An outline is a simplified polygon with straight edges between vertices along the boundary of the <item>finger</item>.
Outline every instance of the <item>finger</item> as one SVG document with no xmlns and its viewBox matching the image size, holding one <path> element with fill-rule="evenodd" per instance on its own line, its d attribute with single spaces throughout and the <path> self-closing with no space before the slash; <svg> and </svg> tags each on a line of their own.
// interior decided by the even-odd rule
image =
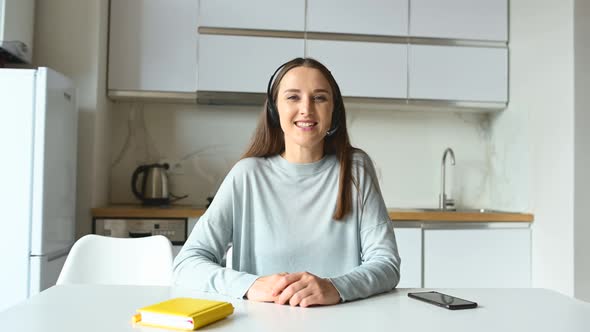
<svg viewBox="0 0 590 332">
<path fill-rule="evenodd" d="M 311 295 L 304 298 L 299 302 L 299 306 L 302 307 L 307 307 L 315 305 L 323 304 L 322 302 L 322 298 L 320 295 L 316 294 L 311 294 Z"/>
<path fill-rule="evenodd" d="M 301 302 L 304 301 L 310 297 L 314 296 L 315 293 L 311 287 L 306 287 L 293 294 L 290 299 L 288 303 L 292 306 L 301 305 Z"/>
<path fill-rule="evenodd" d="M 287 303 L 291 299 L 293 295 L 305 288 L 307 286 L 306 282 L 298 281 L 291 284 L 282 291 L 278 298 L 276 302 L 278 304 L 283 304 Z"/>
<path fill-rule="evenodd" d="M 283 293 L 284 289 L 293 283 L 299 280 L 301 276 L 301 273 L 293 273 L 285 275 L 281 275 L 277 282 L 275 284 L 272 289 L 272 296 L 278 296 L 282 291 Z"/>
<path fill-rule="evenodd" d="M 308 287 L 311 291 L 311 295 L 301 300 L 299 304 L 302 307 L 306 307 L 314 305 L 324 305 L 335 304 L 340 302 L 340 295 L 338 291 L 329 280 L 324 279 L 320 279 L 317 284 L 313 283 L 308 284 Z"/>
</svg>

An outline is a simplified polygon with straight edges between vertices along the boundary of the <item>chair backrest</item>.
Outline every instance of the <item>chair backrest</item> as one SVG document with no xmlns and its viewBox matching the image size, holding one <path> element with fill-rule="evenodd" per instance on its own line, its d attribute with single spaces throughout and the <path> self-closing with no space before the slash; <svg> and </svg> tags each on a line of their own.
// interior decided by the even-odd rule
<svg viewBox="0 0 590 332">
<path fill-rule="evenodd" d="M 103 284 L 126 285 L 170 285 L 172 280 L 172 265 L 173 261 L 172 246 L 169 240 L 161 235 L 139 238 L 115 238 L 90 234 L 80 238 L 73 246 L 66 260 L 56 284 Z"/>
</svg>

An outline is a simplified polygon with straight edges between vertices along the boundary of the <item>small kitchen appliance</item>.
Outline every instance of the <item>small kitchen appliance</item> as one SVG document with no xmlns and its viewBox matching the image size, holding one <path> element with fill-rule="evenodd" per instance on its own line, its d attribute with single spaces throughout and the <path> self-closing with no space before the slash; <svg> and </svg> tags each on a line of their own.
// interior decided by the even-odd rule
<svg viewBox="0 0 590 332">
<path fill-rule="evenodd" d="M 132 176 L 131 185 L 133 194 L 145 205 L 165 205 L 169 204 L 173 201 L 188 197 L 187 195 L 179 197 L 170 193 L 168 188 L 169 184 L 167 173 L 169 166 L 166 162 L 162 164 L 154 163 L 156 164 L 142 165 L 136 168 Z M 138 189 L 138 179 L 140 186 Z M 175 200 L 170 200 L 172 196 Z"/>
<path fill-rule="evenodd" d="M 92 233 L 108 237 L 127 238 L 134 238 L 151 236 L 156 235 L 162 235 L 168 238 L 173 245 L 173 250 L 174 256 L 178 254 L 182 248 L 190 232 L 194 227 L 198 218 L 136 218 L 122 217 L 124 218 L 112 217 L 105 218 L 101 217 L 93 217 Z"/>
</svg>

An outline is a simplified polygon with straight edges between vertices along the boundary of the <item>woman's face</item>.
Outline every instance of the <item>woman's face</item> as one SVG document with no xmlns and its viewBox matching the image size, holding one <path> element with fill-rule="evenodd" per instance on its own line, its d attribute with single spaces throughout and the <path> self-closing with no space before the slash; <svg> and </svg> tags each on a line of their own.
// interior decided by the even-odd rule
<svg viewBox="0 0 590 332">
<path fill-rule="evenodd" d="M 280 119 L 280 124 L 284 134 L 286 153 L 290 150 L 304 150 L 313 154 L 323 155 L 323 141 L 331 125 L 332 112 L 334 108 L 332 90 L 328 81 L 319 70 L 307 67 L 297 67 L 288 71 L 283 77 L 280 83 L 276 101 Z"/>
</svg>

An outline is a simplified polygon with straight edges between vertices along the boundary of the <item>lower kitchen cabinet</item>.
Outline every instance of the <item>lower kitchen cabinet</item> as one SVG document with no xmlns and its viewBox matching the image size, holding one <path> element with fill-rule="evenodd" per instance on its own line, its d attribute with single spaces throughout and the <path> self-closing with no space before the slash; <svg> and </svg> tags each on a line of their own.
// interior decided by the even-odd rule
<svg viewBox="0 0 590 332">
<path fill-rule="evenodd" d="M 530 287 L 531 273 L 531 231 L 528 225 L 519 228 L 455 229 L 443 228 L 423 228 L 424 254 L 424 282 L 423 287 L 430 288 L 513 288 Z"/>
<path fill-rule="evenodd" d="M 187 240 L 195 226 L 199 219 L 199 217 L 192 217 L 194 218 L 189 217 L 187 221 L 188 221 L 187 228 L 187 236 L 186 234 Z M 173 246 L 173 253 L 174 257 L 176 257 L 182 248 L 182 246 L 175 246 L 177 245 Z"/>
<path fill-rule="evenodd" d="M 404 288 L 420 288 L 422 283 L 422 230 L 418 227 L 411 228 L 401 227 L 396 227 L 395 232 L 398 250 L 401 260 L 401 278 L 397 287 Z"/>
</svg>

